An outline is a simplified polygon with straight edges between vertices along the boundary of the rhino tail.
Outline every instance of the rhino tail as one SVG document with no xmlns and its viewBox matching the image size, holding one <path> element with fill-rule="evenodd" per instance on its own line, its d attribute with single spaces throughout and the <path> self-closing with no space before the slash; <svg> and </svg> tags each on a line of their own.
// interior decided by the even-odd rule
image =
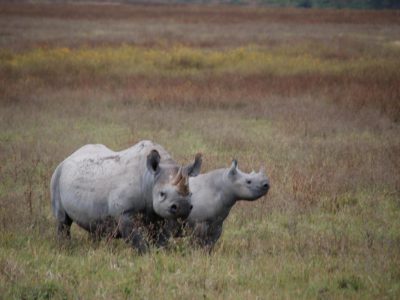
<svg viewBox="0 0 400 300">
<path fill-rule="evenodd" d="M 60 184 L 60 178 L 62 170 L 62 164 L 58 165 L 52 176 L 50 186 L 51 201 L 52 209 L 54 215 L 59 222 L 65 222 L 67 217 L 64 209 L 61 203 Z"/>
</svg>

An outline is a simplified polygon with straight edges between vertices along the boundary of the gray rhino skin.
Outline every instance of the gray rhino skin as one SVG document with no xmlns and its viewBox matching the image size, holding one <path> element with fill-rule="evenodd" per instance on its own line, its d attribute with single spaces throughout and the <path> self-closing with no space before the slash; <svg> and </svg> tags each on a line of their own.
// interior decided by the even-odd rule
<svg viewBox="0 0 400 300">
<path fill-rule="evenodd" d="M 230 168 L 214 170 L 190 179 L 189 182 L 192 194 L 191 200 L 193 208 L 189 216 L 183 223 L 184 230 L 191 232 L 192 236 L 197 244 L 204 247 L 210 251 L 221 235 L 224 220 L 226 219 L 231 209 L 237 201 L 242 200 L 253 201 L 267 194 L 270 186 L 269 181 L 262 169 L 257 173 L 253 172 L 248 174 L 243 172 L 238 169 L 236 160 L 234 160 Z M 172 221 L 167 224 L 169 232 L 176 237 L 182 234 L 182 227 L 178 222 Z"/>
<path fill-rule="evenodd" d="M 86 145 L 79 149 L 58 165 L 51 179 L 51 199 L 53 212 L 58 222 L 58 235 L 70 237 L 70 227 L 73 221 L 91 233 L 109 234 L 112 228 L 113 237 L 121 237 L 131 243 L 140 252 L 147 250 L 147 244 L 135 220 L 135 216 L 142 216 L 149 222 L 155 222 L 163 218 L 169 219 L 186 218 L 191 210 L 190 193 L 188 185 L 188 176 L 195 176 L 200 172 L 201 164 L 201 155 L 196 155 L 195 162 L 181 168 L 161 146 L 150 141 L 142 141 L 127 149 L 116 153 L 103 145 Z"/>
</svg>

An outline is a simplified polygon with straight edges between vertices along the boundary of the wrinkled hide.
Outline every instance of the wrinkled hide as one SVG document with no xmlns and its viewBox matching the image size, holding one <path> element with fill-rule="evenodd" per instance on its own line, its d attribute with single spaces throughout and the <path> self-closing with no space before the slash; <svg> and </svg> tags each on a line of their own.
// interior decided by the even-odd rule
<svg viewBox="0 0 400 300">
<path fill-rule="evenodd" d="M 161 146 L 150 141 L 142 141 L 130 148 L 116 153 L 103 145 L 87 145 L 79 149 L 61 163 L 56 169 L 51 180 L 51 195 L 53 212 L 59 224 L 59 234 L 69 235 L 69 228 L 73 222 L 90 232 L 111 234 L 115 237 L 122 237 L 130 241 L 140 251 L 145 250 L 146 246 L 140 233 L 135 232 L 138 222 L 149 224 L 164 218 L 169 219 L 185 218 L 189 215 L 191 208 L 188 176 L 194 176 L 199 173 L 201 165 L 201 156 L 197 155 L 194 163 L 181 168 Z"/>
</svg>

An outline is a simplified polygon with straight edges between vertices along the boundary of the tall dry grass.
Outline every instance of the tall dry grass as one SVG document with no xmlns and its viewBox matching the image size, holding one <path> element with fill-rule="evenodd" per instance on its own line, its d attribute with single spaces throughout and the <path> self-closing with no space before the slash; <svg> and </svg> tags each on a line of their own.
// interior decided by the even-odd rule
<svg viewBox="0 0 400 300">
<path fill-rule="evenodd" d="M 336 298 L 398 298 L 400 291 L 400 217 L 399 69 L 398 24 L 395 12 L 274 10 L 235 7 L 149 6 L 2 5 L 0 68 L 0 294 L 12 299 L 113 298 Z M 191 248 L 185 239 L 173 241 L 170 250 L 153 250 L 141 257 L 120 241 L 91 242 L 84 231 L 73 225 L 71 242 L 60 245 L 55 238 L 55 223 L 51 213 L 48 186 L 52 172 L 58 163 L 83 144 L 102 143 L 116 150 L 128 147 L 142 139 L 153 139 L 169 150 L 178 161 L 187 162 L 198 150 L 204 154 L 204 171 L 229 165 L 232 158 L 238 158 L 240 168 L 246 171 L 265 165 L 273 187 L 268 195 L 255 203 L 237 203 L 226 222 L 223 235 L 212 256 Z M 339 36 L 345 27 L 353 35 Z M 132 44 L 132 36 L 143 38 Z M 315 21 L 319 29 L 307 26 Z M 202 33 L 215 29 L 210 37 Z M 127 29 L 139 29 L 131 35 Z M 102 33 L 94 37 L 95 29 Z M 159 41 L 168 36 L 168 42 Z"/>
</svg>

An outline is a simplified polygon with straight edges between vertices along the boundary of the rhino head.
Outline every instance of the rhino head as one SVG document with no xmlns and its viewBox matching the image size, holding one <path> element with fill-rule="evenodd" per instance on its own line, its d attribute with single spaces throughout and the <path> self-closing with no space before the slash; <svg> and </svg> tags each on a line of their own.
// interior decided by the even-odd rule
<svg viewBox="0 0 400 300">
<path fill-rule="evenodd" d="M 232 191 L 238 199 L 252 201 L 257 199 L 265 195 L 268 191 L 270 187 L 269 181 L 262 167 L 258 173 L 254 172 L 250 173 L 245 173 L 239 170 L 237 160 L 233 160 L 231 166 L 227 172 L 227 179 L 231 186 Z"/>
<path fill-rule="evenodd" d="M 154 182 L 152 191 L 153 209 L 156 214 L 164 218 L 171 219 L 186 219 L 189 215 L 192 209 L 191 198 L 191 193 L 189 187 L 189 177 L 197 176 L 200 172 L 202 161 L 201 154 L 197 154 L 193 163 L 180 167 L 173 163 L 160 163 L 160 155 L 156 150 L 152 150 L 147 157 L 147 168 L 154 177 Z"/>
</svg>

